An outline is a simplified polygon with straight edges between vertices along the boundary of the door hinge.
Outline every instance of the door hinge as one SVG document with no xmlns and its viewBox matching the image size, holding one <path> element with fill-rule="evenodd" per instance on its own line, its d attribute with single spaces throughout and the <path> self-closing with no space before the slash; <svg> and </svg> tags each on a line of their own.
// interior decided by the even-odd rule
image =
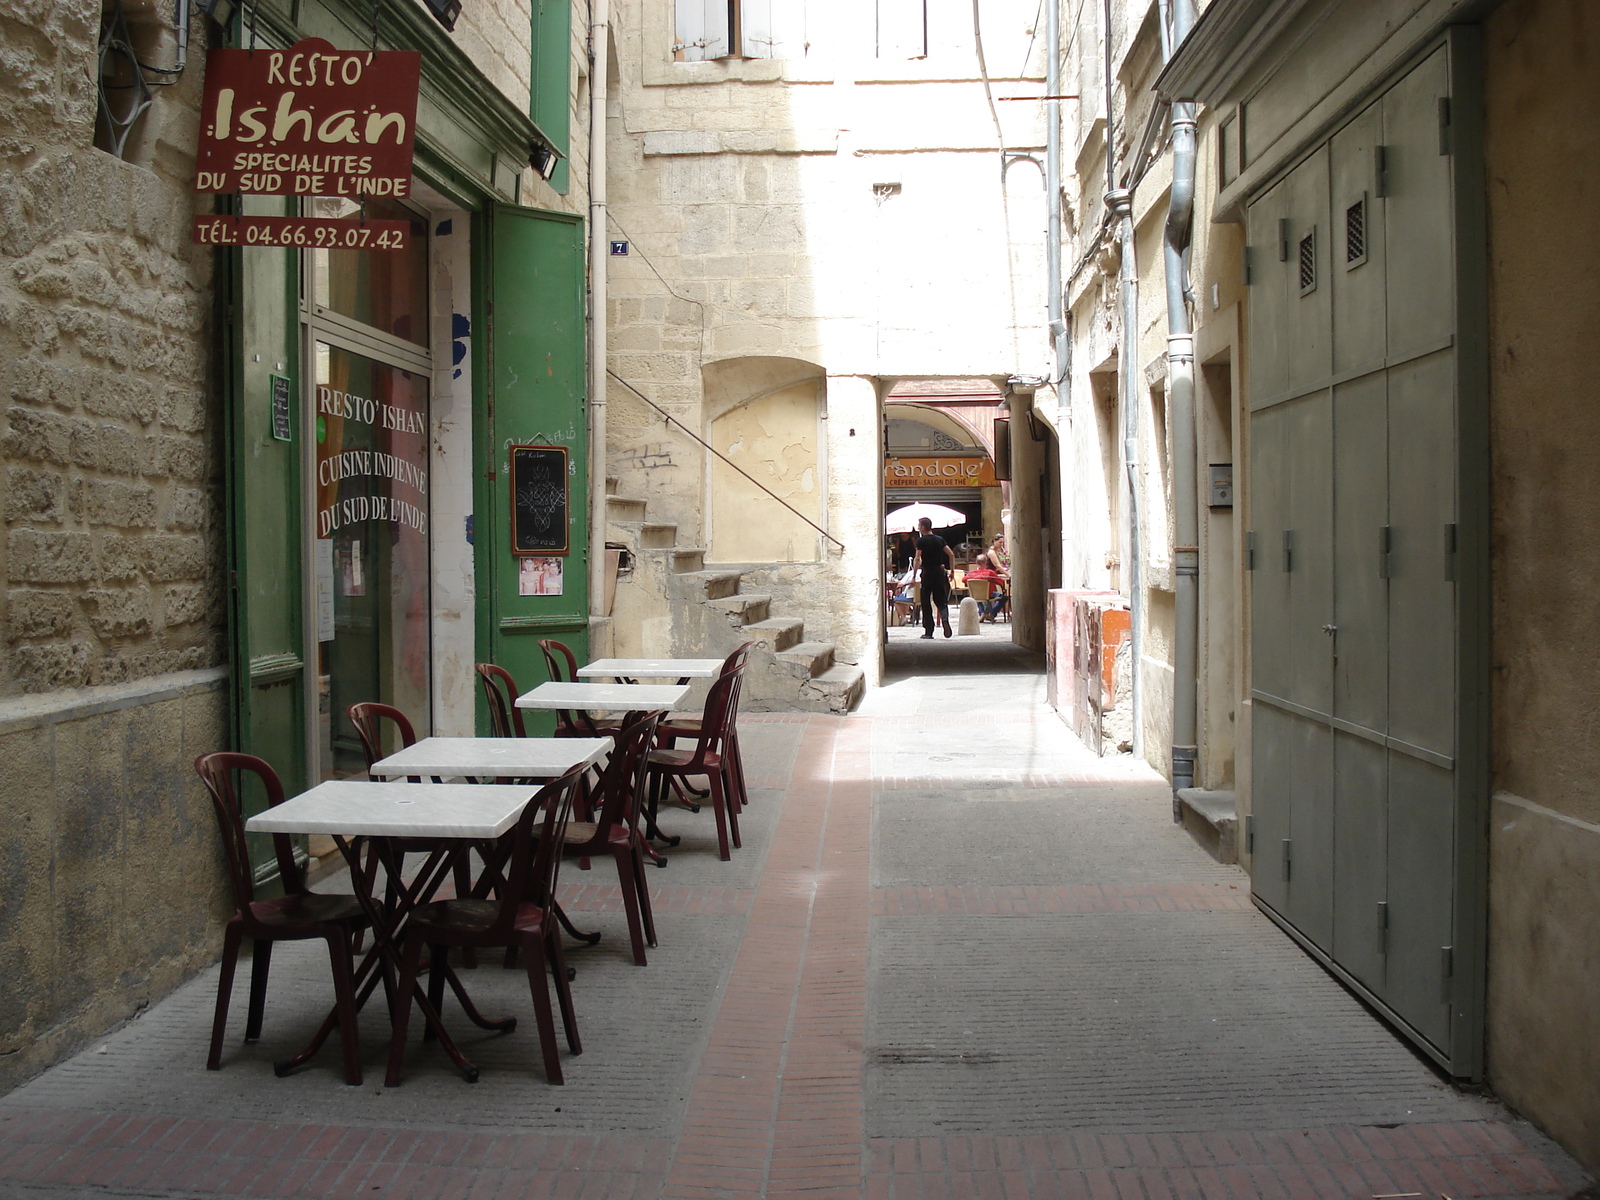
<svg viewBox="0 0 1600 1200">
<path fill-rule="evenodd" d="M 1282 539 L 1283 571 L 1288 574 L 1293 568 L 1293 530 L 1282 530 Z"/>
<path fill-rule="evenodd" d="M 1242 278 L 1244 285 L 1248 286 L 1253 283 L 1252 274 L 1252 249 L 1248 244 L 1241 248 L 1241 266 Z"/>
<path fill-rule="evenodd" d="M 1379 528 L 1379 547 L 1378 574 L 1379 578 L 1386 579 L 1390 578 L 1390 557 L 1392 549 L 1392 526 L 1385 525 Z"/>
<path fill-rule="evenodd" d="M 1284 883 L 1290 882 L 1292 875 L 1292 839 L 1282 839 L 1282 875 Z"/>
<path fill-rule="evenodd" d="M 1278 261 L 1285 262 L 1289 259 L 1289 220 L 1281 217 L 1278 222 Z"/>
<path fill-rule="evenodd" d="M 1374 196 L 1380 198 L 1386 197 L 1388 193 L 1388 172 L 1387 147 L 1377 144 L 1374 148 Z"/>
<path fill-rule="evenodd" d="M 1245 847 L 1246 853 L 1253 856 L 1255 849 L 1255 835 L 1253 814 L 1247 814 L 1245 818 Z"/>
<path fill-rule="evenodd" d="M 1439 155 L 1451 155 L 1453 150 L 1451 102 L 1450 97 L 1438 97 Z"/>
<path fill-rule="evenodd" d="M 1445 581 L 1452 582 L 1456 580 L 1456 559 L 1458 543 L 1457 534 L 1457 524 L 1449 523 L 1444 526 Z"/>
<path fill-rule="evenodd" d="M 1441 1002 L 1447 1004 L 1451 1003 L 1452 997 L 1453 967 L 1453 946 L 1443 946 L 1441 950 Z"/>
<path fill-rule="evenodd" d="M 1256 535 L 1254 531 L 1248 531 L 1245 536 L 1245 543 L 1244 554 L 1246 571 L 1254 571 L 1256 567 Z"/>
<path fill-rule="evenodd" d="M 1377 910 L 1378 945 L 1380 954 L 1387 956 L 1388 944 L 1389 914 L 1387 901 L 1379 901 L 1376 906 Z"/>
</svg>

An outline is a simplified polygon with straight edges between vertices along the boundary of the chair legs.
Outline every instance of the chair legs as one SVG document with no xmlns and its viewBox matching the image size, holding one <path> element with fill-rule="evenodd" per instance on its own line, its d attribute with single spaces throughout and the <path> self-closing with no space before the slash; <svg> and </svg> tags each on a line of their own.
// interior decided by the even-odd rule
<svg viewBox="0 0 1600 1200">
<path fill-rule="evenodd" d="M 253 1043 L 259 1039 L 264 1016 L 265 999 L 273 945 L 271 941 L 256 939 L 253 943 L 253 952 L 250 989 L 245 1036 L 246 1043 Z"/>
<path fill-rule="evenodd" d="M 634 965 L 647 965 L 643 914 L 648 908 L 648 888 L 643 878 L 639 852 L 630 840 L 629 845 L 613 845 L 612 849 L 617 869 L 630 936 Z M 650 945 L 655 946 L 653 926 L 650 933 Z"/>
<path fill-rule="evenodd" d="M 523 937 L 521 947 L 527 974 L 547 1081 L 552 1084 L 564 1084 L 554 1025 L 554 1018 L 550 998 L 545 948 L 550 944 L 542 930 Z M 565 970 L 560 969 L 558 987 L 565 987 Z"/>
<path fill-rule="evenodd" d="M 400 977 L 397 989 L 397 1001 L 392 1021 L 390 1050 L 385 1081 L 385 1087 L 396 1087 L 401 1082 L 406 1039 L 413 1002 L 413 992 L 419 975 L 423 944 L 419 939 L 410 938 L 405 941 L 402 954 Z"/>
<path fill-rule="evenodd" d="M 224 947 L 221 962 L 212 1034 L 207 1063 L 207 1070 L 220 1070 L 221 1052 L 239 948 L 242 940 L 242 930 L 236 925 L 230 924 L 226 929 Z"/>
</svg>

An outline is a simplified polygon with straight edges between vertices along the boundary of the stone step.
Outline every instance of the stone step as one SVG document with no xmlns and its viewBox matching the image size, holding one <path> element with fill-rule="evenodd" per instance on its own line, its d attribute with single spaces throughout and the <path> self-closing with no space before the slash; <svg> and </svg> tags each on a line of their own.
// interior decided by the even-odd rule
<svg viewBox="0 0 1600 1200">
<path fill-rule="evenodd" d="M 655 523 L 646 521 L 641 527 L 639 544 L 641 549 L 664 549 L 673 547 L 676 543 L 677 525 L 672 523 Z"/>
<path fill-rule="evenodd" d="M 801 689 L 803 694 L 826 703 L 829 712 L 848 713 L 859 701 L 864 691 L 865 673 L 861 667 L 849 664 L 839 664 L 803 684 Z"/>
<path fill-rule="evenodd" d="M 766 620 L 770 614 L 771 595 L 739 593 L 705 601 L 707 605 L 724 613 L 735 628 L 739 628 Z"/>
<path fill-rule="evenodd" d="M 679 573 L 676 577 L 695 599 L 713 600 L 733 596 L 739 589 L 742 573 L 737 571 L 703 570 Z"/>
<path fill-rule="evenodd" d="M 672 570 L 677 573 L 691 573 L 703 570 L 706 549 L 697 547 L 683 547 L 673 546 L 670 551 Z"/>
<path fill-rule="evenodd" d="M 647 503 L 645 500 L 614 495 L 607 495 L 606 500 L 606 513 L 608 521 L 627 522 L 643 522 L 646 518 Z"/>
<path fill-rule="evenodd" d="M 788 649 L 777 653 L 776 657 L 789 666 L 801 679 L 811 679 L 824 674 L 834 667 L 835 646 L 831 643 L 813 642 L 800 642 Z"/>
<path fill-rule="evenodd" d="M 745 624 L 742 632 L 751 639 L 765 645 L 777 655 L 797 645 L 803 636 L 804 622 L 798 618 L 770 618 L 763 621 Z"/>
<path fill-rule="evenodd" d="M 1217 791 L 1195 788 L 1184 788 L 1176 793 L 1179 817 L 1186 831 L 1220 863 L 1233 864 L 1238 862 L 1236 799 L 1232 791 Z"/>
</svg>

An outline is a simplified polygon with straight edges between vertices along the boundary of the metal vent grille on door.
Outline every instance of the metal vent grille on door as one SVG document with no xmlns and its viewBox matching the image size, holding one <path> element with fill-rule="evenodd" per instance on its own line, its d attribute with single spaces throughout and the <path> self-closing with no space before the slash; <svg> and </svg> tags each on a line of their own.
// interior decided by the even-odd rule
<svg viewBox="0 0 1600 1200">
<path fill-rule="evenodd" d="M 1365 261 L 1367 252 L 1365 220 L 1366 214 L 1366 201 L 1364 197 L 1347 208 L 1345 216 L 1346 248 L 1346 267 L 1353 267 Z"/>
<path fill-rule="evenodd" d="M 1301 295 L 1308 294 L 1316 288 L 1316 269 L 1315 228 L 1298 243 L 1298 267 L 1299 289 Z"/>
</svg>

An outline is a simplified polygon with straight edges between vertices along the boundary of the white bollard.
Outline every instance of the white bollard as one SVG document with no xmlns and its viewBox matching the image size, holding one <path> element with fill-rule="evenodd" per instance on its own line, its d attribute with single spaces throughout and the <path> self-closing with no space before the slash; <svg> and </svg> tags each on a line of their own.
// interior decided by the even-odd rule
<svg viewBox="0 0 1600 1200">
<path fill-rule="evenodd" d="M 980 634 L 980 610 L 977 601 L 970 596 L 960 600 L 957 633 L 961 636 L 976 636 Z"/>
</svg>

